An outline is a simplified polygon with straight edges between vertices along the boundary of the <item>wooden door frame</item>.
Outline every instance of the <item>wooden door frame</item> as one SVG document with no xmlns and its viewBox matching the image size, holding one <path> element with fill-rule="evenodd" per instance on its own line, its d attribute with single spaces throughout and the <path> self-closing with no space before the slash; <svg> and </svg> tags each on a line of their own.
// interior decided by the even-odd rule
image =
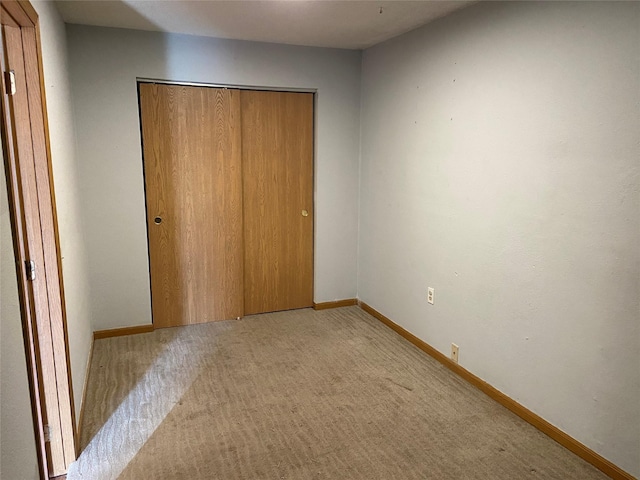
<svg viewBox="0 0 640 480">
<path fill-rule="evenodd" d="M 173 80 L 156 79 L 144 77 L 137 77 L 136 80 L 137 84 L 146 83 L 150 83 L 164 85 L 171 85 L 193 87 L 224 88 L 228 89 L 241 90 L 268 91 L 298 93 L 305 93 L 318 94 L 318 88 L 306 88 L 284 87 L 250 85 L 232 84 L 220 84 L 208 82 L 171 81 Z M 314 102 L 314 112 L 316 106 Z"/>
<path fill-rule="evenodd" d="M 50 145 L 38 14 L 28 1 L 14 0 L 0 0 L 1 24 L 20 29 L 21 37 L 31 46 L 30 55 L 24 54 L 25 69 L 32 75 L 25 75 L 30 107 L 29 121 L 32 129 L 40 138 L 44 137 L 43 155 L 35 155 L 34 163 L 48 173 L 48 192 L 50 202 L 56 265 L 48 267 L 57 269 L 57 280 L 45 275 L 47 292 L 58 288 L 62 325 L 55 326 L 57 332 L 61 332 L 49 347 L 38 345 L 38 326 L 44 324 L 51 328 L 52 317 L 42 319 L 36 314 L 33 285 L 27 277 L 24 266 L 29 257 L 29 241 L 26 234 L 27 214 L 25 208 L 16 135 L 17 118 L 13 115 L 11 99 L 7 92 L 5 73 L 7 47 L 3 41 L 1 55 L 2 72 L 0 82 L 2 89 L 2 100 L 0 104 L 1 129 L 7 185 L 7 189 L 22 323 L 38 465 L 40 478 L 47 479 L 66 473 L 68 466 L 76 457 L 77 436 L 70 365 L 60 246 L 53 182 Z M 47 406 L 45 400 L 45 388 L 54 389 L 58 399 L 70 399 L 57 403 L 61 418 L 67 419 L 58 433 L 65 448 L 63 458 L 52 458 L 48 449 L 45 431 Z M 43 378 L 41 348 L 52 349 L 54 362 L 66 373 L 66 379 Z M 42 265 L 39 269 L 44 276 L 46 266 Z"/>
</svg>

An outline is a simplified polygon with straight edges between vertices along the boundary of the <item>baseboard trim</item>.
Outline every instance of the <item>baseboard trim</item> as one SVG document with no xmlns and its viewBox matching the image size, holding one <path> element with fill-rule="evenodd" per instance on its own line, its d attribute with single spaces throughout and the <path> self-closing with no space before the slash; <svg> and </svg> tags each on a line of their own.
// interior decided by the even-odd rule
<svg viewBox="0 0 640 480">
<path fill-rule="evenodd" d="M 92 339 L 88 356 L 86 368 L 85 378 L 84 378 L 78 422 L 76 426 L 76 457 L 79 457 L 81 453 L 81 437 L 84 414 L 86 402 L 86 398 L 93 354 L 95 338 L 95 335 Z"/>
<path fill-rule="evenodd" d="M 364 310 L 449 369 L 479 389 L 484 393 L 521 418 L 532 425 L 545 434 L 610 477 L 615 480 L 637 480 L 633 476 L 589 448 L 492 386 L 450 359 L 440 352 L 425 342 L 409 332 L 364 302 L 358 301 L 358 305 Z"/>
<path fill-rule="evenodd" d="M 94 340 L 102 339 L 106 338 L 122 336 L 144 333 L 148 333 L 154 330 L 153 324 L 143 325 L 104 330 L 95 331 L 93 335 Z"/>
<path fill-rule="evenodd" d="M 137 334 L 150 332 L 154 330 L 152 323 L 151 325 L 144 325 L 105 330 L 94 331 L 93 334 L 87 361 L 86 372 L 83 387 L 78 422 L 76 426 L 76 456 L 78 457 L 81 453 L 81 449 L 82 427 L 84 419 L 84 414 L 86 402 L 86 398 L 90 376 L 91 366 L 93 355 L 95 340 L 113 337 Z"/>
<path fill-rule="evenodd" d="M 330 309 L 349 306 L 353 306 L 358 305 L 358 300 L 354 298 L 352 299 L 347 299 L 327 302 L 317 303 L 314 302 L 313 306 L 314 310 L 321 310 Z"/>
</svg>

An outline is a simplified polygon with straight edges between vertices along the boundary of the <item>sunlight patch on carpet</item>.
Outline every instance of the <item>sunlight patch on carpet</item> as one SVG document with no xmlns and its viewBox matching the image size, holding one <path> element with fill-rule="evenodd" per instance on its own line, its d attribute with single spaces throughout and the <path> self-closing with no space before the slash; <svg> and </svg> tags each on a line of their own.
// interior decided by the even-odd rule
<svg viewBox="0 0 640 480">
<path fill-rule="evenodd" d="M 189 333 L 184 329 L 177 329 L 177 335 L 173 338 L 140 380 L 93 438 L 76 461 L 70 466 L 67 478 L 71 480 L 87 479 L 116 480 L 172 410 L 178 404 L 201 370 L 200 361 L 205 351 L 196 343 L 188 341 Z M 178 370 L 181 375 L 170 375 Z"/>
</svg>

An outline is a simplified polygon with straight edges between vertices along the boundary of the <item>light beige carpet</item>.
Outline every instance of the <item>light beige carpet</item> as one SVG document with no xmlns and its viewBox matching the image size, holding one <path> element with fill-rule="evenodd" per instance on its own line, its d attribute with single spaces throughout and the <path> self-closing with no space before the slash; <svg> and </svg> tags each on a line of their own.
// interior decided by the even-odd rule
<svg viewBox="0 0 640 480">
<path fill-rule="evenodd" d="M 601 479 L 605 476 L 453 374 L 356 306 L 326 311 L 301 310 L 252 316 L 239 320 L 160 330 L 151 333 L 96 341 L 90 373 L 81 442 L 84 452 L 70 470 L 68 480 L 87 479 L 292 479 L 383 479 Z"/>
</svg>

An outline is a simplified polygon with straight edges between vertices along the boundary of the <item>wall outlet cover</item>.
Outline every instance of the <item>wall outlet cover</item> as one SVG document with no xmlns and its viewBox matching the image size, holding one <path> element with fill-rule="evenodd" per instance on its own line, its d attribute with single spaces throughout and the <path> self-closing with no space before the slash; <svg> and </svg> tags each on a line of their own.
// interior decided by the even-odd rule
<svg viewBox="0 0 640 480">
<path fill-rule="evenodd" d="M 458 363 L 459 357 L 459 346 L 454 343 L 452 343 L 451 346 L 451 359 L 456 363 Z"/>
</svg>

